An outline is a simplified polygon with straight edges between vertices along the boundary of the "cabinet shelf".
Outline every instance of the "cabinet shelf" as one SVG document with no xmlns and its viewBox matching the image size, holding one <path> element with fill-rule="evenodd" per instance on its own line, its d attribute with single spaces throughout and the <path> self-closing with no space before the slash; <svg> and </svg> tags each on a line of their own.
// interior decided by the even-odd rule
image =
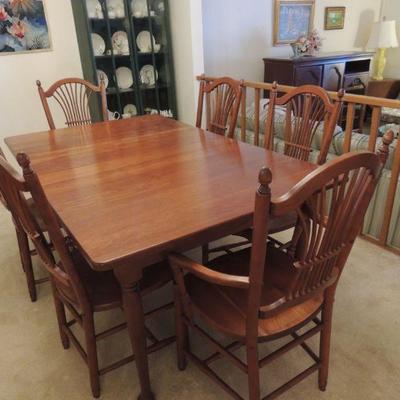
<svg viewBox="0 0 400 400">
<path fill-rule="evenodd" d="M 146 0 L 148 8 L 158 13 L 154 15 L 137 17 L 126 12 L 131 9 L 131 0 L 120 0 L 124 3 L 125 17 L 107 18 L 113 10 L 109 7 L 114 3 L 104 0 L 99 0 L 105 18 L 89 18 L 87 10 L 87 0 L 74 0 L 72 4 L 81 60 L 85 79 L 98 85 L 97 70 L 103 70 L 107 75 L 110 85 L 106 90 L 109 110 L 113 112 L 118 111 L 121 115 L 126 104 L 135 104 L 139 115 L 145 114 L 145 110 L 151 109 L 159 112 L 163 110 L 171 110 L 175 118 L 177 117 L 174 76 L 174 68 L 173 64 L 168 0 L 162 0 L 165 9 L 160 13 L 157 6 L 161 0 Z M 115 32 L 120 30 L 125 31 L 129 42 L 130 54 L 110 54 L 94 55 L 91 39 L 91 34 L 96 33 L 102 37 L 108 50 L 112 45 L 112 37 Z M 157 52 L 140 52 L 136 42 L 138 34 L 144 30 L 148 30 L 158 43 L 162 43 L 162 48 Z M 152 65 L 160 77 L 160 81 L 155 86 L 145 86 L 140 83 L 140 70 L 146 64 Z M 132 71 L 133 79 L 133 86 L 128 89 L 121 89 L 117 88 L 116 70 L 122 66 L 127 67 Z M 92 120 L 101 120 L 101 103 L 93 101 L 92 110 Z"/>
</svg>

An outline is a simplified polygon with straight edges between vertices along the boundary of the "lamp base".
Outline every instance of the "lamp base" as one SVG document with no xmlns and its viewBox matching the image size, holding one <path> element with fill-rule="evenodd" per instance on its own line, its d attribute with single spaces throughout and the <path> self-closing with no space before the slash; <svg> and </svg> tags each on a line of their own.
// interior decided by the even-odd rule
<svg viewBox="0 0 400 400">
<path fill-rule="evenodd" d="M 385 48 L 381 48 L 377 50 L 377 53 L 375 57 L 373 74 L 372 79 L 377 80 L 383 80 L 383 74 L 386 64 L 386 59 L 385 54 L 386 50 Z"/>
</svg>

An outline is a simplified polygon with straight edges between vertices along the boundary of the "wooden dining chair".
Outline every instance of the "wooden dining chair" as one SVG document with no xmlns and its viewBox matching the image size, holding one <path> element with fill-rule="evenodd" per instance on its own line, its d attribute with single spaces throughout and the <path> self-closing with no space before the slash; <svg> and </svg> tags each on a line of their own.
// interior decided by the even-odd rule
<svg viewBox="0 0 400 400">
<path fill-rule="evenodd" d="M 17 240 L 20 256 L 22 268 L 25 275 L 30 298 L 33 303 L 37 300 L 37 285 L 50 281 L 48 277 L 40 278 L 39 279 L 35 278 L 32 262 L 32 257 L 37 254 L 35 249 L 31 249 L 30 246 L 28 237 L 17 219 L 11 214 L 13 223 L 15 228 Z M 28 198 L 27 204 L 36 220 L 38 225 L 43 232 L 47 231 L 45 225 L 38 213 L 32 198 Z M 0 181 L 0 201 L 9 212 L 10 208 L 7 203 L 5 198 L 2 193 L 3 191 L 2 184 Z M 0 147 L 0 158 L 6 161 L 5 155 Z"/>
<path fill-rule="evenodd" d="M 310 161 L 310 156 L 313 150 L 312 146 L 315 136 L 319 129 L 323 128 L 323 133 L 320 148 L 320 152 L 317 159 L 317 164 L 322 165 L 326 160 L 341 110 L 344 91 L 340 90 L 338 93 L 338 101 L 332 102 L 328 94 L 323 88 L 313 85 L 304 85 L 293 89 L 289 92 L 278 98 L 278 86 L 275 81 L 272 86 L 265 125 L 265 148 L 269 150 L 274 150 L 275 129 L 274 124 L 276 107 L 285 107 L 286 116 L 283 140 L 284 144 L 284 154 L 299 160 Z"/>
<path fill-rule="evenodd" d="M 108 115 L 106 91 L 105 84 L 102 76 L 98 87 L 89 82 L 79 78 L 70 78 L 62 79 L 56 82 L 45 92 L 39 80 L 36 82 L 41 101 L 43 106 L 50 130 L 55 129 L 55 125 L 53 116 L 50 110 L 48 99 L 52 98 L 58 103 L 62 110 L 66 119 L 66 124 L 68 127 L 73 126 L 87 125 L 92 123 L 92 119 L 90 111 L 90 104 L 92 100 L 93 93 L 100 94 L 101 102 L 102 117 L 104 121 L 108 121 Z"/>
<path fill-rule="evenodd" d="M 226 135 L 230 138 L 233 138 L 239 111 L 242 95 L 243 81 L 238 81 L 228 77 L 219 78 L 212 81 L 206 81 L 204 74 L 198 78 L 200 81 L 198 105 L 196 123 L 196 127 L 201 128 L 203 119 L 204 100 L 206 109 L 205 124 L 205 129 L 211 132 L 222 135 Z"/>
<path fill-rule="evenodd" d="M 108 366 L 99 369 L 97 354 L 97 341 L 103 340 L 110 335 L 121 331 L 126 327 L 124 323 L 99 333 L 95 332 L 94 314 L 100 312 L 122 307 L 122 296 L 119 285 L 112 271 L 98 272 L 93 271 L 79 251 L 70 237 L 65 236 L 59 225 L 56 215 L 48 201 L 37 176 L 31 168 L 29 158 L 24 154 L 17 154 L 17 160 L 23 171 L 23 178 L 2 158 L 0 158 L 0 177 L 1 187 L 5 189 L 3 195 L 11 211 L 33 243 L 51 278 L 56 313 L 62 345 L 66 350 L 72 342 L 88 366 L 92 393 L 95 398 L 100 396 L 100 376 L 135 359 L 133 354 Z M 144 296 L 163 286 L 171 281 L 172 275 L 167 262 L 156 264 L 145 269 L 141 283 L 141 295 Z M 55 260 L 46 239 L 32 214 L 25 197 L 26 193 L 31 195 L 48 229 L 49 236 L 58 254 L 59 261 Z M 174 341 L 174 337 L 159 340 L 151 331 L 147 330 L 148 339 L 151 344 L 148 351 L 153 352 Z M 70 328 L 77 324 L 83 328 L 86 347 L 86 351 Z M 170 303 L 150 311 L 145 315 L 149 318 L 164 310 L 172 308 L 174 304 Z M 72 319 L 68 320 L 66 315 L 65 308 L 72 314 Z"/>
<path fill-rule="evenodd" d="M 283 153 L 293 158 L 310 162 L 310 156 L 313 150 L 312 144 L 315 136 L 319 129 L 323 128 L 323 134 L 317 164 L 321 165 L 325 163 L 342 106 L 343 90 L 338 91 L 338 101 L 333 103 L 324 89 L 313 85 L 306 85 L 295 88 L 278 98 L 278 86 L 275 81 L 272 86 L 265 125 L 264 140 L 264 145 L 267 150 L 275 150 L 275 113 L 276 107 L 285 107 L 286 117 L 283 141 L 284 145 Z M 245 239 L 231 244 L 224 244 L 223 246 L 211 247 L 207 244 L 203 246 L 203 264 L 208 261 L 210 254 L 222 251 L 230 251 L 235 248 L 249 244 L 251 240 L 252 228 L 234 235 Z M 296 221 L 294 213 L 270 220 L 270 235 L 293 227 Z"/>
<path fill-rule="evenodd" d="M 314 364 L 262 399 L 273 399 L 312 373 L 318 371 L 319 389 L 324 391 L 327 387 L 333 304 L 337 284 L 359 230 L 376 185 L 381 168 L 379 156 L 369 152 L 346 154 L 320 167 L 300 181 L 287 193 L 271 201 L 270 183 L 272 179 L 270 171 L 266 168 L 262 169 L 259 176 L 260 185 L 256 193 L 253 223 L 254 229 L 252 247 L 214 259 L 207 267 L 179 254 L 170 254 L 169 260 L 174 273 L 178 362 L 179 369 L 186 369 L 186 356 L 235 399 L 243 399 L 240 395 L 223 381 L 210 367 L 213 362 L 224 356 L 247 374 L 250 400 L 261 399 L 259 369 L 300 344 Z M 284 249 L 277 247 L 274 242 L 267 243 L 269 217 L 284 215 L 293 211 L 298 216 L 290 248 Z M 199 334 L 210 343 L 216 352 L 201 360 L 189 347 L 188 328 Z M 290 336 L 293 340 L 259 360 L 258 343 Z M 223 346 L 212 337 L 208 328 L 233 339 L 229 345 Z M 305 341 L 320 333 L 319 355 Z M 233 352 L 244 345 L 246 349 L 247 363 L 238 358 Z M 208 326 L 207 331 L 199 325 L 199 321 Z"/>
</svg>

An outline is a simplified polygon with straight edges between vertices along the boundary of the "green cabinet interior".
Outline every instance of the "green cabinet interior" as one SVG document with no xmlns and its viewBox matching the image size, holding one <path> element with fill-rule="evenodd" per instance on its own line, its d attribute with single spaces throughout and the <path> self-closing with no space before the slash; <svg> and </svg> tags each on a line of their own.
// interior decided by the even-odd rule
<svg viewBox="0 0 400 400">
<path fill-rule="evenodd" d="M 139 115 L 150 113 L 170 112 L 173 117 L 177 119 L 177 113 L 169 14 L 168 0 L 118 0 L 124 8 L 124 18 L 110 18 L 115 16 L 109 14 L 110 4 L 116 0 L 98 0 L 102 10 L 102 18 L 89 18 L 88 9 L 88 3 L 95 0 L 71 0 L 83 72 L 85 79 L 99 84 L 97 70 L 103 71 L 107 76 L 109 83 L 107 89 L 107 99 L 109 111 L 124 114 L 124 107 L 129 104 L 134 104 Z M 112 35 L 119 31 L 127 32 L 129 44 L 129 54 L 125 55 L 117 54 L 112 45 Z M 116 70 L 121 67 L 131 68 L 134 84 L 128 89 L 121 89 L 118 84 L 116 76 Z M 143 31 L 147 31 L 154 37 L 155 43 L 161 45 L 159 51 L 150 39 L 151 51 L 141 52 L 137 44 L 137 36 Z M 95 55 L 93 49 L 91 33 L 98 33 L 106 43 L 106 49 L 103 55 Z M 154 85 L 147 85 L 141 80 L 140 72 L 145 65 L 151 65 L 153 69 L 156 80 Z M 91 103 L 92 120 L 101 121 L 101 110 L 99 98 Z M 135 1 L 147 4 L 147 15 L 139 16 L 133 16 Z"/>
</svg>

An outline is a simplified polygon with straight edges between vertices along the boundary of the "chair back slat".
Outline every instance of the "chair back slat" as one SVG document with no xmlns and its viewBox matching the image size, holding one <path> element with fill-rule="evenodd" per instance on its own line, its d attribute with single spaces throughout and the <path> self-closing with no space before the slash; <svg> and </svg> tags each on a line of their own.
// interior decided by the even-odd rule
<svg viewBox="0 0 400 400">
<path fill-rule="evenodd" d="M 202 75 L 199 79 L 200 81 L 198 107 L 196 122 L 198 128 L 202 128 L 204 100 L 206 104 L 206 116 L 205 114 L 206 129 L 212 132 L 222 135 L 226 135 L 233 139 L 240 107 L 242 92 L 242 82 L 226 77 L 216 79 L 212 81 L 206 81 Z"/>
<path fill-rule="evenodd" d="M 9 209 L 14 219 L 30 238 L 44 266 L 50 274 L 53 283 L 61 294 L 82 310 L 86 310 L 89 305 L 88 297 L 79 275 L 75 268 L 72 256 L 72 249 L 61 229 L 57 218 L 47 199 L 37 176 L 31 168 L 29 158 L 24 154 L 17 154 L 17 161 L 23 169 L 23 179 L 1 155 L 0 157 L 0 190 L 3 194 Z M 31 195 L 37 209 L 43 219 L 51 240 L 61 260 L 56 261 L 51 250 L 49 243 L 38 224 L 36 219 L 27 203 L 26 195 Z"/>
<path fill-rule="evenodd" d="M 265 148 L 274 150 L 274 115 L 276 106 L 285 107 L 286 111 L 284 135 L 283 139 L 284 143 L 284 154 L 297 159 L 304 160 L 309 160 L 312 149 L 312 143 L 318 129 L 323 125 L 323 136 L 321 148 L 317 163 L 322 164 L 325 162 L 341 108 L 341 99 L 344 94 L 342 91 L 338 93 L 339 101 L 333 103 L 324 89 L 315 86 L 307 85 L 296 88 L 280 97 L 278 97 L 278 85 L 274 83 L 271 91 L 265 127 Z"/>
<path fill-rule="evenodd" d="M 94 85 L 89 82 L 79 78 L 69 78 L 60 80 L 56 82 L 46 91 L 44 91 L 40 81 L 37 81 L 38 90 L 50 129 L 55 129 L 55 124 L 48 102 L 48 98 L 53 98 L 60 107 L 64 115 L 67 127 L 85 125 L 92 123 L 92 118 L 90 112 L 90 106 L 93 93 L 99 93 L 101 97 L 102 109 L 102 116 L 104 121 L 108 121 L 108 115 L 106 93 L 104 78 L 101 77 L 99 86 Z"/>
</svg>

